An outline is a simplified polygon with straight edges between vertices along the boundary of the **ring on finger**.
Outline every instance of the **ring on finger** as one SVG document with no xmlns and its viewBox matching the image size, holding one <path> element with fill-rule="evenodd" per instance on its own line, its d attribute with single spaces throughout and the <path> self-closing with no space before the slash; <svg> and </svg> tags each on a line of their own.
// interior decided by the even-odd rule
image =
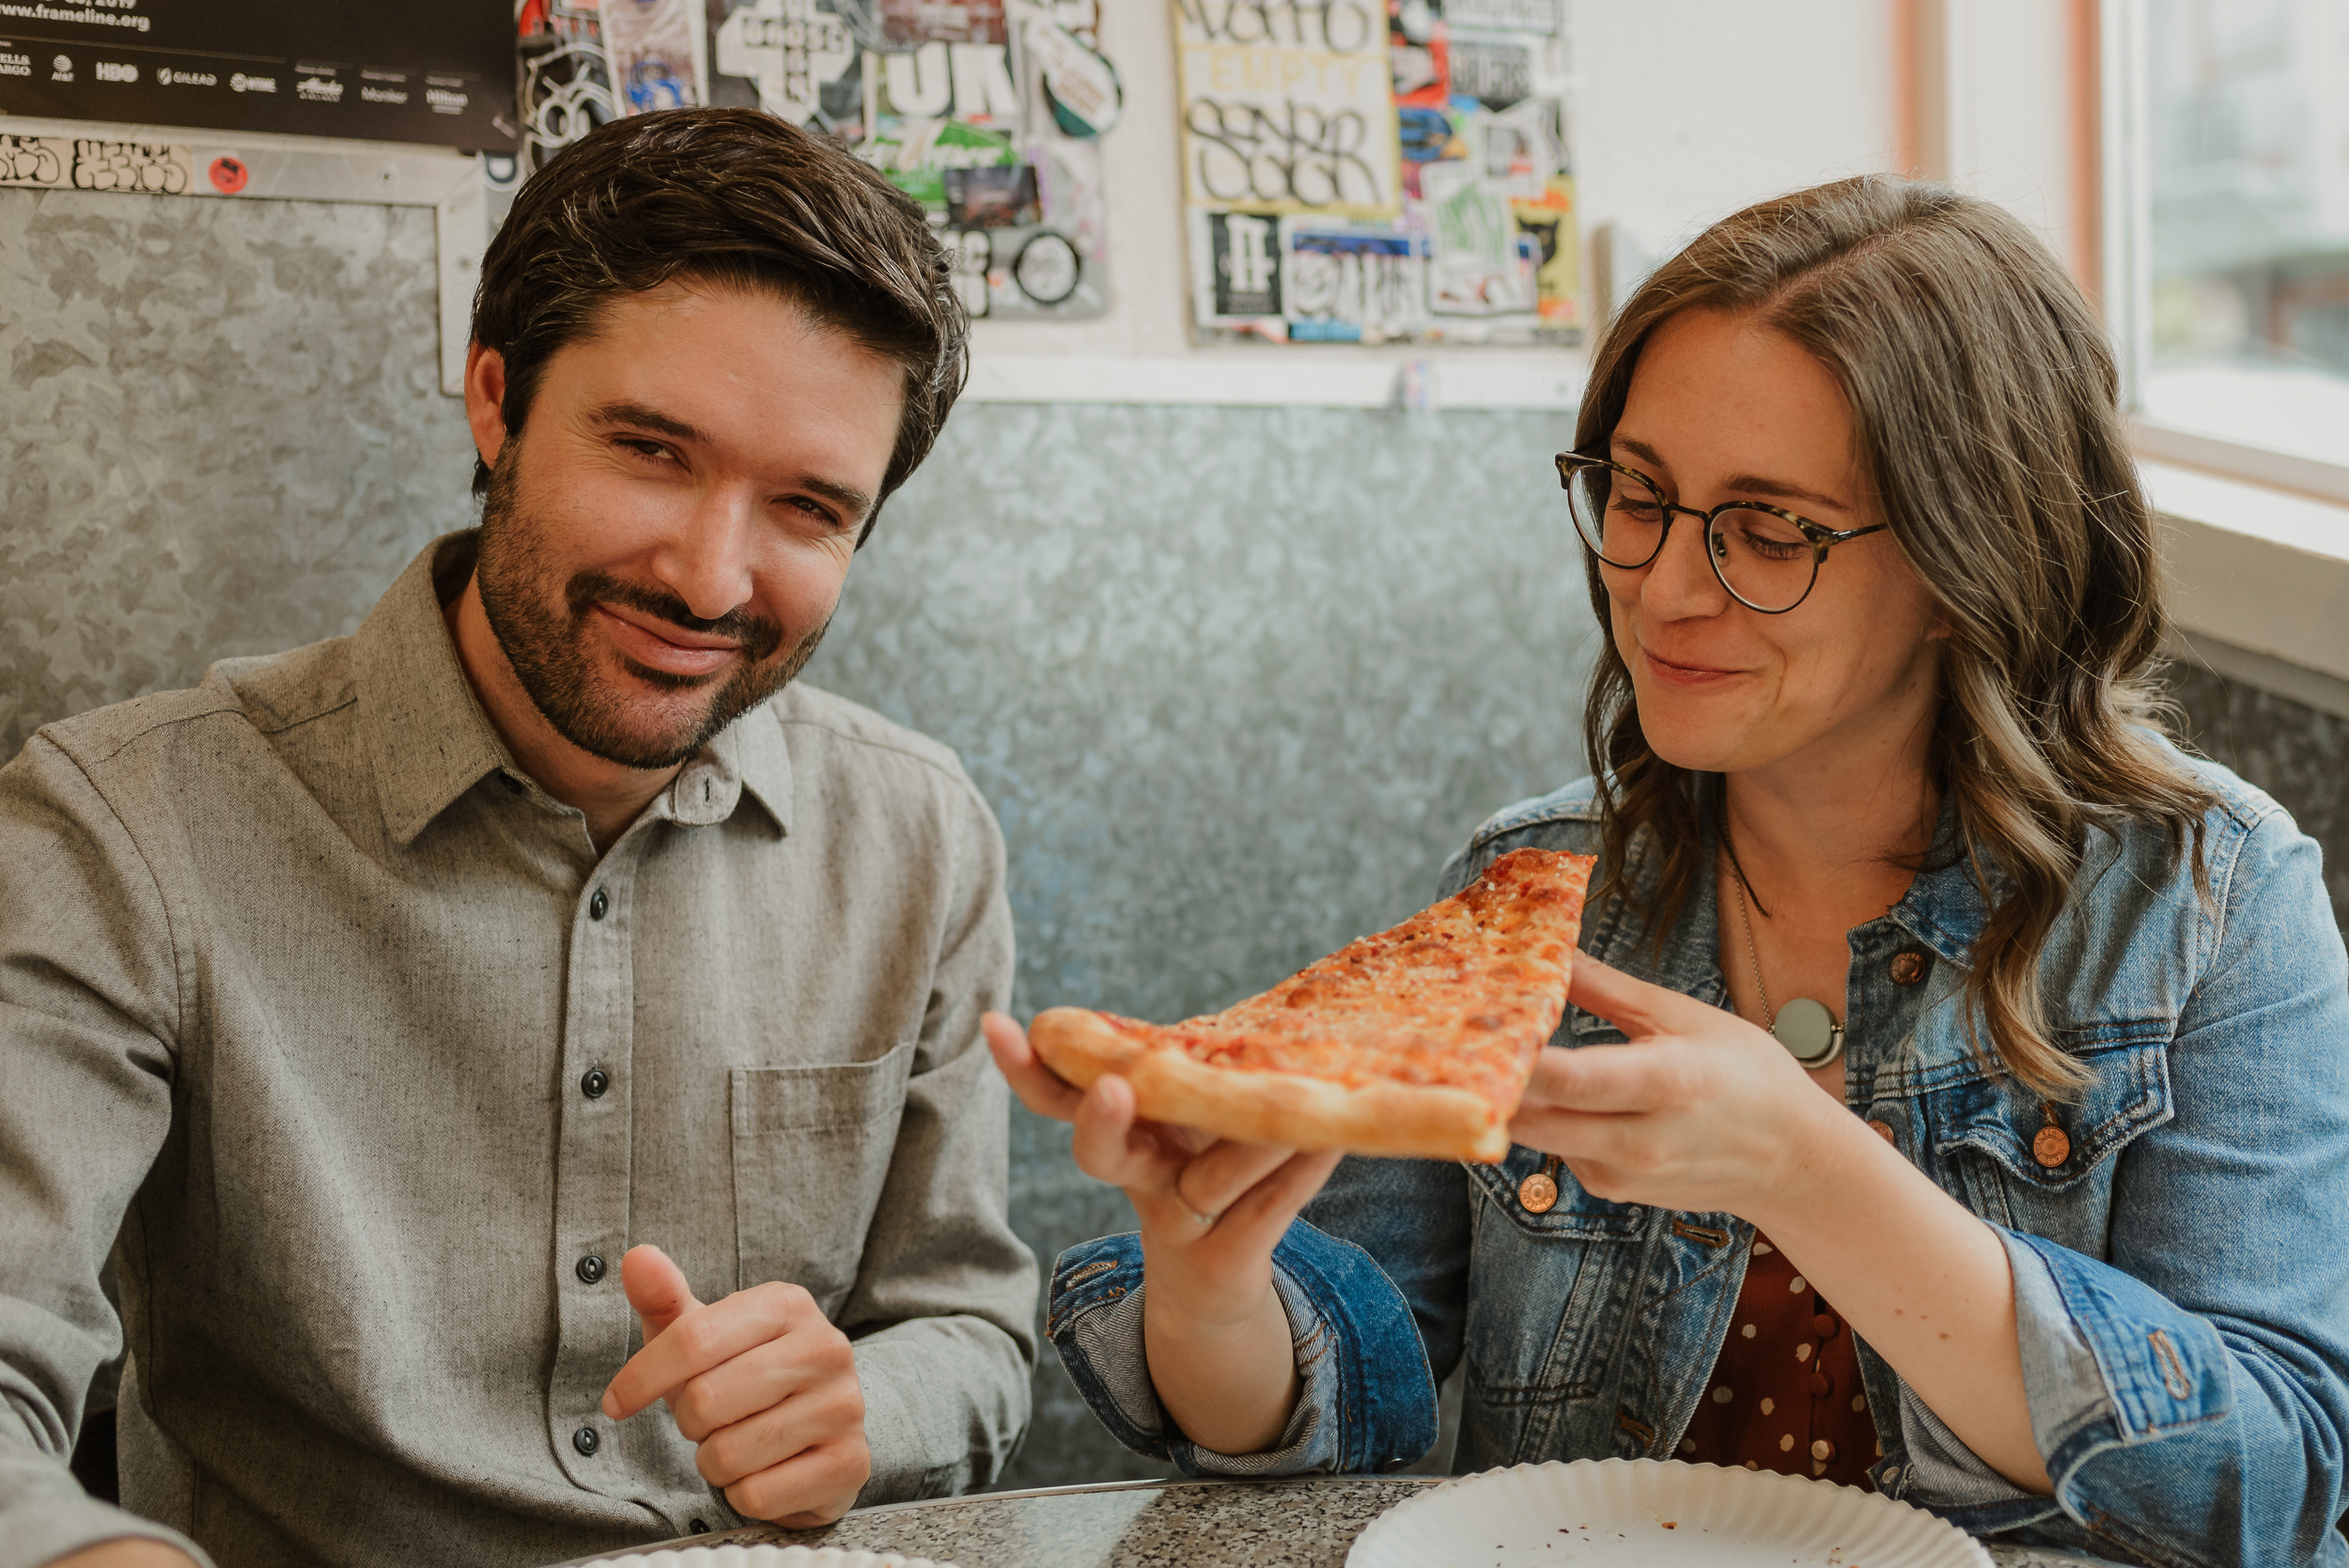
<svg viewBox="0 0 2349 1568">
<path fill-rule="evenodd" d="M 1211 1228 L 1221 1219 L 1221 1211 L 1204 1212 L 1193 1207 L 1183 1195 L 1178 1180 L 1171 1189 L 1175 1202 L 1187 1216 L 1198 1225 L 1203 1232 Z"/>
</svg>

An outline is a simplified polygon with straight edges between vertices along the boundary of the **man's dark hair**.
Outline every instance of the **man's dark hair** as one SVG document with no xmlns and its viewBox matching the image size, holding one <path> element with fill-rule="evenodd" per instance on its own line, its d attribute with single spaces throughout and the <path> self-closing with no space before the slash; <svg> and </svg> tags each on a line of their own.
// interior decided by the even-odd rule
<svg viewBox="0 0 2349 1568">
<path fill-rule="evenodd" d="M 925 459 L 968 376 L 968 318 L 951 286 L 949 260 L 929 229 L 922 206 L 837 145 L 757 110 L 711 108 L 664 111 L 611 122 L 563 150 L 525 184 L 484 257 L 473 318 L 473 339 L 504 357 L 506 380 L 501 412 L 510 440 L 523 427 L 546 365 L 562 347 L 593 335 L 605 301 L 680 277 L 774 293 L 904 371 L 904 411 L 879 498 L 888 497 Z M 490 470 L 476 459 L 474 493 L 486 493 Z"/>
</svg>

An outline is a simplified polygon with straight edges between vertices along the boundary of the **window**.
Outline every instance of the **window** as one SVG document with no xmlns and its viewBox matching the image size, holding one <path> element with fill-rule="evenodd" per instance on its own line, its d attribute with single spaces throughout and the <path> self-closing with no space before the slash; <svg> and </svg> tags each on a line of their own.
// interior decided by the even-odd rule
<svg viewBox="0 0 2349 1568">
<path fill-rule="evenodd" d="M 2106 125 L 2128 143 L 2108 165 L 2138 210 L 2108 213 L 2125 222 L 2123 271 L 2107 275 L 2135 296 L 2115 313 L 2133 358 L 2141 446 L 2153 454 L 2349 500 L 2349 0 L 2124 0 L 2113 9 L 2129 13 L 2110 37 L 2124 112 Z"/>
</svg>

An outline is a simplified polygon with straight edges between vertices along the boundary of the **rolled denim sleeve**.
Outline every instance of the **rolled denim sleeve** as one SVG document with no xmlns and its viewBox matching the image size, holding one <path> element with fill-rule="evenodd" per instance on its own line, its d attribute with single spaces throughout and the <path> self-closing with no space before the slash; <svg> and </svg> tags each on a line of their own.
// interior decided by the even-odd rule
<svg viewBox="0 0 2349 1568">
<path fill-rule="evenodd" d="M 2213 864 L 2217 909 L 2205 964 L 2181 1009 L 2168 1059 L 2175 1114 L 2121 1151 L 2107 1255 L 2098 1259 L 2035 1235 L 2001 1231 L 2014 1274 L 2018 1334 L 2034 1438 L 2055 1488 L 2054 1500 L 1983 1495 L 1980 1463 L 1954 1442 L 1919 1444 L 1899 1493 L 1981 1531 L 2022 1527 L 2026 1536 L 2109 1557 L 2200 1563 L 2349 1561 L 2339 1531 L 2349 1417 L 2349 972 L 2310 842 L 2278 812 L 2250 824 L 2232 859 Z"/>
<path fill-rule="evenodd" d="M 2055 1521 L 2060 1532 L 2064 1529 L 2060 1503 L 2018 1487 L 1976 1455 L 1905 1382 L 1899 1384 L 1897 1456 L 1875 1467 L 1877 1485 L 1890 1495 L 1929 1507 L 1977 1533 L 1991 1534 Z M 2082 1377 L 2081 1343 L 2049 1279 L 2047 1268 L 2030 1239 L 1993 1225 L 2008 1253 L 2015 1282 L 2015 1305 L 2028 1394 L 2033 1405 L 2091 1397 Z"/>
<path fill-rule="evenodd" d="M 1369 1253 L 1300 1219 L 1294 1222 L 1273 1253 L 1273 1285 L 1288 1318 L 1301 1389 L 1290 1420 L 1275 1447 L 1251 1455 L 1226 1455 L 1190 1442 L 1163 1409 L 1149 1377 L 1143 1335 L 1143 1268 L 1140 1237 L 1129 1234 L 1102 1238 L 1064 1252 L 1056 1263 L 1046 1332 L 1087 1403 L 1119 1443 L 1139 1453 L 1168 1460 L 1190 1476 L 1267 1476 L 1389 1470 L 1409 1464 L 1433 1446 L 1438 1431 L 1435 1385 L 1409 1305 Z"/>
</svg>

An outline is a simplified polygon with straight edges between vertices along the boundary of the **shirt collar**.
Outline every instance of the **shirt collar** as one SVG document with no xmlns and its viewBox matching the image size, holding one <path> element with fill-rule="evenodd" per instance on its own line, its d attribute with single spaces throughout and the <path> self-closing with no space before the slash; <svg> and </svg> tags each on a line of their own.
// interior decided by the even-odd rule
<svg viewBox="0 0 2349 1568">
<path fill-rule="evenodd" d="M 483 709 L 457 654 L 443 611 L 469 581 L 477 553 L 478 530 L 466 530 L 433 540 L 402 573 L 363 623 L 353 641 L 359 725 L 373 762 L 385 819 L 395 843 L 405 848 L 441 814 L 484 778 L 500 770 L 524 776 Z M 730 818 L 746 790 L 783 833 L 790 831 L 791 768 L 781 722 L 770 704 L 760 706 L 723 731 L 684 767 L 648 810 L 689 827 L 714 824 Z"/>
<path fill-rule="evenodd" d="M 1890 912 L 1890 918 L 1944 961 L 1969 967 L 1971 948 L 1988 921 L 1992 898 L 2011 892 L 2012 880 L 1986 849 L 1979 850 L 1980 865 L 1967 853 L 1958 827 L 1952 796 L 1945 791 L 1925 870 L 1919 874 L 1901 901 Z M 1990 879 L 1989 896 L 1978 878 L 1978 870 Z"/>
<path fill-rule="evenodd" d="M 458 656 L 443 615 L 442 588 L 453 582 L 458 591 L 469 578 L 477 544 L 476 531 L 463 531 L 435 540 L 413 560 L 366 618 L 353 640 L 359 728 L 372 759 L 385 820 L 395 843 L 406 848 L 433 819 L 487 775 L 504 768 L 521 773 L 476 699 Z"/>
<path fill-rule="evenodd" d="M 1625 894 L 1611 901 L 1615 923 L 1589 948 L 1602 960 L 1647 976 L 1657 984 L 1725 1007 L 1726 994 L 1716 961 L 1721 911 L 1712 875 L 1699 876 L 1659 955 L 1651 962 L 1645 930 L 1632 910 L 1653 908 L 1662 855 L 1652 832 L 1642 830 L 1630 845 Z M 1974 864 L 1963 854 L 1953 802 L 1945 795 L 1926 864 L 1888 918 L 1941 958 L 1961 966 L 1968 966 L 1971 948 L 1987 921 L 1990 904 L 1976 880 Z M 1993 889 L 2001 896 L 2012 884 L 2002 870 L 1985 852 L 1984 862 Z M 1598 1032 L 1612 1026 L 1579 1013 L 1574 1023 L 1578 1033 Z M 1718 837 L 1709 814 L 1701 825 L 1709 867 Z"/>
</svg>

